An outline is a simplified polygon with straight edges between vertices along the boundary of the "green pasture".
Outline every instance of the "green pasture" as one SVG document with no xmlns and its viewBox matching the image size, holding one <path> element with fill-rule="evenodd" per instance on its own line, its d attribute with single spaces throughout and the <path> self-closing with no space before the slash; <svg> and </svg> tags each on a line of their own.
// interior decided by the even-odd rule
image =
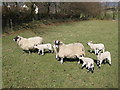
<svg viewBox="0 0 120 90">
<path fill-rule="evenodd" d="M 81 21 L 66 23 L 59 24 L 57 25 L 52 25 L 44 26 L 43 28 L 39 27 L 25 31 L 25 30 L 8 35 L 3 37 L 2 40 L 2 70 L 3 88 L 34 88 L 117 88 L 118 86 L 118 22 L 116 21 L 92 20 L 90 21 Z M 54 39 L 55 40 L 60 40 L 66 44 L 71 43 L 77 42 L 81 42 L 85 47 L 86 57 L 89 57 L 97 60 L 96 55 L 92 54 L 94 53 L 89 53 L 88 50 L 90 49 L 88 45 L 87 47 L 87 42 L 92 40 L 95 43 L 103 43 L 105 46 L 106 50 L 111 52 L 112 60 L 112 67 L 107 64 L 102 64 L 102 67 L 99 69 L 95 63 L 95 70 L 93 74 L 89 72 L 88 74 L 86 69 L 81 69 L 82 64 L 78 65 L 76 61 L 66 61 L 62 64 L 60 64 L 60 62 L 55 59 L 55 54 L 50 53 L 47 53 L 43 56 L 36 53 L 33 53 L 29 55 L 28 53 L 23 53 L 21 49 L 17 44 L 17 43 L 12 40 L 16 35 L 20 35 L 24 37 L 40 36 L 44 38 L 44 43 L 49 43 L 53 44 Z"/>
</svg>

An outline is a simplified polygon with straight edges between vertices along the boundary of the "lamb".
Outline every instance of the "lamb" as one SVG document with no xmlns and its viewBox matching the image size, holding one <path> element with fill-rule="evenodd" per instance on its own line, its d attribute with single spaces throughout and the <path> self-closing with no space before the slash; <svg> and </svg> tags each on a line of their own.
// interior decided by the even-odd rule
<svg viewBox="0 0 120 90">
<path fill-rule="evenodd" d="M 60 61 L 62 65 L 63 63 L 63 59 L 66 58 L 76 58 L 80 57 L 80 55 L 86 56 L 85 55 L 85 51 L 84 46 L 80 43 L 73 43 L 65 45 L 65 44 L 58 40 L 55 40 L 54 43 L 54 48 L 56 53 L 56 57 L 57 59 L 58 57 L 62 60 Z M 79 65 L 80 61 L 79 59 L 78 63 Z"/>
<path fill-rule="evenodd" d="M 92 48 L 95 52 L 95 54 L 98 54 L 98 51 L 101 50 L 102 50 L 103 53 L 105 50 L 104 44 L 100 43 L 98 44 L 94 44 L 92 43 L 94 42 L 90 41 L 86 44 L 89 45 L 91 49 L 90 48 L 90 52 L 92 52 Z"/>
<path fill-rule="evenodd" d="M 103 53 L 100 52 L 101 50 L 99 52 L 97 56 L 98 62 L 97 60 L 97 64 L 99 67 L 100 68 L 103 61 L 104 60 L 108 60 L 109 65 L 111 65 L 111 55 L 109 51 L 106 51 Z"/>
<path fill-rule="evenodd" d="M 52 47 L 53 46 L 49 43 L 47 44 L 42 44 L 34 46 L 34 48 L 38 49 L 38 53 L 39 55 L 41 50 L 42 51 L 42 55 L 44 55 L 44 50 L 47 49 L 51 52 L 53 52 Z"/>
<path fill-rule="evenodd" d="M 16 43 L 17 41 L 17 43 L 23 50 L 24 51 L 29 51 L 30 54 L 30 51 L 34 49 L 34 47 L 33 49 L 34 45 L 37 45 L 43 43 L 43 38 L 41 37 L 34 37 L 28 38 L 24 38 L 21 36 L 17 36 L 13 39 Z"/>
<path fill-rule="evenodd" d="M 93 74 L 94 70 L 94 60 L 90 58 L 81 56 L 78 58 L 81 59 L 83 61 L 82 68 L 83 69 L 86 65 L 86 68 L 88 69 L 88 73 L 90 70 Z"/>
</svg>

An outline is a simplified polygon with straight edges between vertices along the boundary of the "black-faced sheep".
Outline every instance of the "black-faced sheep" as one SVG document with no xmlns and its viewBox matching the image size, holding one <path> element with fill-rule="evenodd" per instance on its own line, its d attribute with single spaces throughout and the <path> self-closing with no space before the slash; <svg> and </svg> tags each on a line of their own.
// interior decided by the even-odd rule
<svg viewBox="0 0 120 90">
<path fill-rule="evenodd" d="M 75 43 L 67 44 L 67 45 L 62 43 L 61 41 L 57 40 L 55 41 L 54 42 L 54 47 L 56 54 L 56 58 L 60 57 L 59 58 L 62 60 L 60 61 L 62 65 L 63 63 L 63 59 L 66 58 L 76 58 L 80 57 L 80 55 L 86 56 L 85 55 L 85 50 L 84 46 L 80 43 Z M 80 62 L 79 60 L 78 65 Z"/>
<path fill-rule="evenodd" d="M 29 51 L 30 54 L 30 50 L 31 50 L 35 49 L 33 48 L 34 46 L 42 43 L 43 42 L 43 38 L 41 37 L 34 37 L 28 38 L 24 38 L 20 36 L 16 36 L 13 40 L 16 42 L 17 42 L 18 45 L 25 51 Z"/>
</svg>

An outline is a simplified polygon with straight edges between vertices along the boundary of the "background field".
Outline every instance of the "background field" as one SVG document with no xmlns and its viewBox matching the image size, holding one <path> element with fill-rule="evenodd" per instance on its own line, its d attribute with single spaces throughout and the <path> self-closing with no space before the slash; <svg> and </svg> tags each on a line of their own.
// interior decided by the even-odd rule
<svg viewBox="0 0 120 90">
<path fill-rule="evenodd" d="M 89 21 L 73 22 L 60 24 L 58 25 L 48 26 L 44 28 L 38 28 L 30 30 L 25 30 L 3 37 L 3 46 L 2 51 L 3 55 L 2 56 L 3 80 L 3 88 L 13 87 L 16 88 L 20 87 L 23 88 L 29 88 L 27 87 L 34 88 L 117 88 L 118 86 L 118 22 L 116 21 L 108 21 L 92 20 L 94 21 Z M 107 64 L 102 64 L 102 68 L 98 69 L 95 63 L 95 71 L 92 75 L 92 73 L 88 73 L 87 74 L 86 69 L 80 69 L 82 64 L 78 65 L 76 61 L 72 62 L 66 61 L 61 66 L 60 62 L 55 59 L 55 54 L 47 54 L 44 56 L 39 55 L 36 53 L 31 53 L 33 54 L 29 55 L 26 53 L 23 54 L 22 50 L 19 47 L 12 39 L 17 35 L 20 35 L 24 37 L 40 36 L 44 38 L 44 43 L 53 43 L 54 40 L 62 40 L 65 44 L 76 42 L 81 42 L 85 46 L 86 52 L 86 56 L 97 60 L 96 55 L 95 55 L 88 52 L 89 48 L 86 43 L 91 40 L 95 43 L 100 43 L 101 41 L 104 45 L 105 43 L 106 50 L 110 51 L 112 56 L 112 67 Z"/>
</svg>

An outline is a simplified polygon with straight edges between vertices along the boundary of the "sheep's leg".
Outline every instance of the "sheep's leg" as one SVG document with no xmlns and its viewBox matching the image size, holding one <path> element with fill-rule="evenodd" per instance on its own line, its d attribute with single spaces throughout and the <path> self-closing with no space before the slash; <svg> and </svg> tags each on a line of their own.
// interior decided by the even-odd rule
<svg viewBox="0 0 120 90">
<path fill-rule="evenodd" d="M 52 50 L 52 53 L 54 53 L 54 50 Z"/>
<path fill-rule="evenodd" d="M 88 68 L 87 72 L 91 71 L 93 74 L 94 70 L 94 66 L 93 66 L 90 64 L 88 64 Z"/>
<path fill-rule="evenodd" d="M 53 50 L 49 50 L 49 53 L 54 53 L 54 51 Z"/>
<path fill-rule="evenodd" d="M 40 55 L 40 50 L 41 52 L 40 48 L 38 51 L 38 55 Z"/>
<path fill-rule="evenodd" d="M 56 55 L 56 59 L 59 60 L 59 58 L 57 54 Z"/>
<path fill-rule="evenodd" d="M 88 69 L 88 65 L 86 65 L 86 69 Z"/>
<path fill-rule="evenodd" d="M 62 57 L 60 62 L 61 62 L 62 65 L 63 63 L 63 59 Z"/>
<path fill-rule="evenodd" d="M 108 61 L 109 59 L 109 65 L 111 65 L 111 58 L 109 56 Z"/>
<path fill-rule="evenodd" d="M 103 60 L 100 60 L 99 69 L 101 67 L 102 61 Z"/>
<path fill-rule="evenodd" d="M 51 53 L 54 53 L 53 49 L 52 51 L 51 49 Z"/>
<path fill-rule="evenodd" d="M 80 64 L 80 60 L 79 59 L 78 64 Z"/>
<path fill-rule="evenodd" d="M 97 60 L 97 66 L 99 66 L 100 62 L 101 61 Z"/>
<path fill-rule="evenodd" d="M 52 46 L 49 48 L 50 53 L 53 53 Z"/>
<path fill-rule="evenodd" d="M 92 53 L 92 49 L 90 49 L 91 54 Z"/>
<path fill-rule="evenodd" d="M 44 55 L 44 49 L 42 49 L 42 55 Z"/>
<path fill-rule="evenodd" d="M 58 57 L 58 55 L 56 55 L 56 60 Z"/>
<path fill-rule="evenodd" d="M 87 63 L 83 62 L 81 70 L 82 69 L 83 69 L 86 64 Z"/>
<path fill-rule="evenodd" d="M 94 52 L 96 56 L 96 51 L 98 50 L 94 49 Z"/>
<path fill-rule="evenodd" d="M 22 52 L 24 55 L 25 51 L 25 50 L 23 50 Z"/>
<path fill-rule="evenodd" d="M 49 54 L 50 53 L 53 51 L 49 50 Z"/>
<path fill-rule="evenodd" d="M 95 65 L 91 64 L 91 72 L 94 73 L 94 66 Z"/>
<path fill-rule="evenodd" d="M 28 53 L 30 54 L 31 53 L 29 49 Z"/>
<path fill-rule="evenodd" d="M 90 72 L 94 73 L 94 67 L 90 68 L 93 70 Z"/>
</svg>

